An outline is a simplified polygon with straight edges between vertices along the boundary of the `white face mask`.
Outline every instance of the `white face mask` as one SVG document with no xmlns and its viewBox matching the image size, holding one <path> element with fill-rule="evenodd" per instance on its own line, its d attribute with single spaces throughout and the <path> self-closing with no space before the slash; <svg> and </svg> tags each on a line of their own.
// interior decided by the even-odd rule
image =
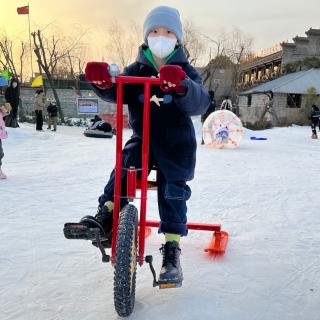
<svg viewBox="0 0 320 320">
<path fill-rule="evenodd" d="M 176 43 L 177 40 L 162 36 L 150 37 L 150 35 L 147 39 L 149 48 L 150 48 L 151 52 L 159 58 L 162 59 L 166 57 L 174 50 Z"/>
<path fill-rule="evenodd" d="M 13 82 L 12 85 L 13 88 L 16 88 L 17 87 L 17 83 L 15 82 Z"/>
</svg>

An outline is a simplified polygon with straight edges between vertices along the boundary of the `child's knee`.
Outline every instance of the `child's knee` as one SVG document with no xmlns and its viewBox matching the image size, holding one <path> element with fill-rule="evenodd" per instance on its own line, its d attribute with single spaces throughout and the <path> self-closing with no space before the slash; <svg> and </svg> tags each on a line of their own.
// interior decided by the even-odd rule
<svg viewBox="0 0 320 320">
<path fill-rule="evenodd" d="M 170 200 L 177 200 L 186 201 L 190 199 L 191 195 L 191 190 L 189 186 L 183 181 L 178 181 L 176 182 L 168 182 L 165 184 L 164 193 L 164 198 Z"/>
</svg>

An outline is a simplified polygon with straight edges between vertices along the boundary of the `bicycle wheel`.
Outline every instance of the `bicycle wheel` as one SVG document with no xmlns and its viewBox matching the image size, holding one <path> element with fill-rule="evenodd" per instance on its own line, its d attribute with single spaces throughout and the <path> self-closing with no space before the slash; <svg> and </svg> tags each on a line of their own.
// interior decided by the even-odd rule
<svg viewBox="0 0 320 320">
<path fill-rule="evenodd" d="M 126 317 L 132 313 L 134 307 L 135 299 L 136 274 L 137 260 L 137 246 L 138 224 L 138 213 L 136 207 L 128 203 L 122 210 L 120 214 L 118 228 L 116 247 L 116 253 L 114 277 L 114 300 L 115 308 L 119 316 Z"/>
</svg>

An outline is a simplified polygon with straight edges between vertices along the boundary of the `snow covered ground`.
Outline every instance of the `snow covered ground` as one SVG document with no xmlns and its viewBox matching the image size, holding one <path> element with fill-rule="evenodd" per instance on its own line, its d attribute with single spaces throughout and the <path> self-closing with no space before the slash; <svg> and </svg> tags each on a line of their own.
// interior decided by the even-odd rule
<svg viewBox="0 0 320 320">
<path fill-rule="evenodd" d="M 135 311 L 130 319 L 149 319 L 282 320 L 286 319 L 319 320 L 320 286 L 320 189 L 319 184 L 320 140 L 310 140 L 310 128 L 295 126 L 256 132 L 246 130 L 246 137 L 237 150 L 212 150 L 199 145 L 195 180 L 190 183 L 194 194 L 188 203 L 189 221 L 219 223 L 231 234 L 227 251 L 222 259 L 212 259 L 202 251 L 211 237 L 210 233 L 190 231 L 188 237 L 182 239 L 182 265 L 185 279 L 182 288 L 161 291 L 152 287 L 152 278 L 148 266 L 138 267 Z M 114 164 L 115 152 L 115 140 L 85 138 L 82 134 L 83 128 L 59 127 L 57 133 L 35 131 L 34 126 L 23 124 L 22 128 L 9 130 L 9 139 L 4 142 L 5 155 L 3 167 L 9 179 L 0 183 L 1 240 L 0 245 L 0 320 L 88 320 L 117 319 L 113 304 L 113 270 L 110 265 L 102 263 L 99 251 L 87 241 L 67 241 L 62 234 L 63 223 L 77 220 L 83 215 L 96 213 L 97 199 Z M 158 250 L 164 238 L 154 231 L 147 241 L 146 254 L 153 254 L 157 273 L 160 269 L 161 257 Z M 156 193 L 151 193 L 148 204 L 149 218 L 157 218 Z M 250 135 L 268 137 L 268 141 L 250 141 Z M 196 121 L 198 135 L 200 124 Z M 130 131 L 125 131 L 125 136 L 129 137 Z"/>
</svg>

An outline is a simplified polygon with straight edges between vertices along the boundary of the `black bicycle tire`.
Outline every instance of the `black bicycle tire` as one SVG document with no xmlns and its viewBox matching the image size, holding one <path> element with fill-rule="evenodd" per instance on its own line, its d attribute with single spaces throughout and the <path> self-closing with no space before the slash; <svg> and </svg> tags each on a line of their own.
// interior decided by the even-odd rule
<svg viewBox="0 0 320 320">
<path fill-rule="evenodd" d="M 135 301 L 136 275 L 137 263 L 137 247 L 138 225 L 138 213 L 136 207 L 131 204 L 129 204 L 124 207 L 120 213 L 117 236 L 116 247 L 116 254 L 114 276 L 114 303 L 116 311 L 120 317 L 128 317 L 133 312 Z"/>
</svg>

